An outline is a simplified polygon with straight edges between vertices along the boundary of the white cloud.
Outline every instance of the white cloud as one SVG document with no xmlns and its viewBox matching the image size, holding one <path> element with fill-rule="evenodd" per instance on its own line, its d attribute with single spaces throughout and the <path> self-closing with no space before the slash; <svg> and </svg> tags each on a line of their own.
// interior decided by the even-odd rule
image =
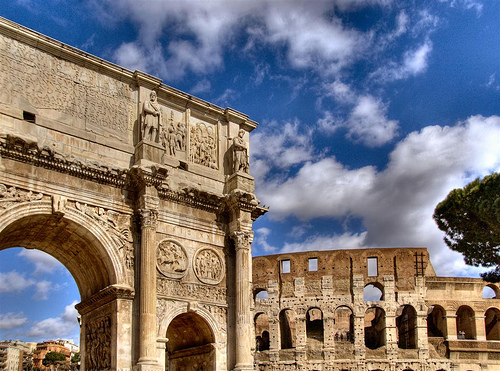
<svg viewBox="0 0 500 371">
<path fill-rule="evenodd" d="M 429 248 L 435 269 L 441 274 L 452 275 L 477 274 L 478 268 L 466 267 L 460 254 L 450 251 L 442 240 L 443 234 L 439 231 L 432 218 L 434 208 L 453 188 L 462 187 L 476 177 L 500 170 L 500 116 L 485 117 L 474 116 L 451 127 L 430 126 L 411 133 L 399 143 L 390 155 L 390 161 L 383 171 L 377 172 L 372 166 L 349 170 L 332 158 L 304 162 L 296 175 L 284 180 L 275 179 L 264 182 L 258 178 L 258 194 L 262 201 L 271 207 L 269 217 L 280 220 L 292 215 L 305 221 L 320 217 L 341 218 L 352 215 L 361 218 L 366 230 L 366 235 L 350 235 L 346 232 L 347 242 L 341 246 L 372 247 L 387 247 L 420 246 Z M 321 246 L 338 246 L 334 242 L 338 240 L 336 235 L 312 239 L 300 244 L 284 244 L 287 250 L 317 249 Z"/>
<path fill-rule="evenodd" d="M 371 77 L 377 80 L 384 81 L 389 81 L 405 79 L 423 73 L 427 69 L 429 56 L 432 51 L 432 42 L 427 39 L 424 43 L 415 48 L 406 51 L 403 56 L 403 60 L 399 64 L 393 61 L 389 62 L 386 66 L 381 67 L 371 74 Z"/>
<path fill-rule="evenodd" d="M 56 291 L 60 289 L 60 285 L 59 284 L 55 284 L 52 282 L 44 280 L 36 282 L 35 287 L 36 285 L 36 292 L 34 296 L 35 301 L 36 300 L 48 300 L 50 292 L 52 291 Z"/>
<path fill-rule="evenodd" d="M 12 271 L 7 273 L 0 273 L 0 293 L 20 292 L 29 287 L 35 284 L 35 280 L 25 278 L 24 276 L 19 273 L 15 271 Z"/>
<path fill-rule="evenodd" d="M 23 326 L 28 321 L 27 317 L 22 313 L 23 312 L 17 313 L 10 312 L 5 314 L 0 314 L 0 330 L 9 330 Z"/>
<path fill-rule="evenodd" d="M 207 79 L 202 79 L 196 83 L 194 87 L 191 88 L 190 92 L 193 94 L 203 93 L 207 92 L 211 90 L 211 84 L 209 80 Z"/>
<path fill-rule="evenodd" d="M 47 339 L 50 338 L 59 338 L 73 334 L 78 328 L 78 320 L 77 322 L 78 313 L 74 307 L 77 302 L 76 301 L 65 307 L 65 311 L 58 317 L 54 318 L 48 318 L 34 324 L 24 335 L 28 337 L 41 338 Z"/>
<path fill-rule="evenodd" d="M 387 107 L 381 100 L 369 95 L 362 95 L 356 98 L 356 101 L 347 119 L 336 117 L 330 112 L 326 111 L 323 118 L 318 120 L 318 126 L 320 130 L 330 135 L 341 128 L 347 129 L 347 137 L 355 141 L 363 144 L 369 147 L 379 147 L 391 141 L 396 137 L 399 126 L 398 121 L 387 119 Z M 346 85 L 340 86 L 335 87 L 333 94 L 341 100 L 350 101 L 354 99 L 354 94 L 348 90 L 345 89 Z"/>
<path fill-rule="evenodd" d="M 266 174 L 273 167 L 281 169 L 287 169 L 294 165 L 299 164 L 312 159 L 314 154 L 314 147 L 312 141 L 312 133 L 309 131 L 302 132 L 300 129 L 300 124 L 297 120 L 293 122 L 283 122 L 285 123 L 270 122 L 262 126 L 262 130 L 257 130 L 250 136 L 252 160 L 252 173 L 261 177 Z M 259 161 L 265 160 L 265 164 Z"/>
<path fill-rule="evenodd" d="M 267 237 L 270 235 L 271 231 L 270 229 L 263 227 L 256 230 L 255 231 L 255 243 L 261 247 L 264 251 L 266 253 L 272 253 L 276 251 L 278 249 L 274 246 L 270 245 L 267 241 Z"/>
<path fill-rule="evenodd" d="M 33 249 L 23 249 L 18 255 L 24 257 L 28 260 L 35 265 L 35 269 L 34 274 L 39 274 L 52 273 L 58 268 L 64 267 L 61 263 L 50 255 L 42 251 Z"/>
</svg>

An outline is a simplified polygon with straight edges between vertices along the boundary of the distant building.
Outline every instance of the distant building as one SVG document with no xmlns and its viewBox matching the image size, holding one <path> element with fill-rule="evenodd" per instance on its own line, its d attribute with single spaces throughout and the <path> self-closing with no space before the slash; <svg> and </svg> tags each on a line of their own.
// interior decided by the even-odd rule
<svg viewBox="0 0 500 371">
<path fill-rule="evenodd" d="M 45 341 L 41 343 L 38 343 L 37 347 L 33 354 L 33 368 L 38 368 L 43 371 L 48 370 L 51 368 L 43 366 L 43 360 L 48 352 L 54 352 L 61 353 L 66 356 L 66 360 L 70 362 L 71 353 L 70 349 L 67 348 L 62 341 L 58 340 L 51 340 L 49 341 Z"/>
<path fill-rule="evenodd" d="M 23 364 L 24 356 L 30 353 L 30 349 L 29 345 L 23 342 L 19 341 L 14 341 L 11 340 L 7 341 L 0 342 L 0 370 L 11 371 L 23 371 Z"/>
</svg>

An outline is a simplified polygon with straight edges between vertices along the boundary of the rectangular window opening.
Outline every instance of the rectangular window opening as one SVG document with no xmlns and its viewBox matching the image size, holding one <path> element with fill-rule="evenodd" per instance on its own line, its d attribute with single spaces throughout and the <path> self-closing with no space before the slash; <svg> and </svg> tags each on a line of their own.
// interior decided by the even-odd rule
<svg viewBox="0 0 500 371">
<path fill-rule="evenodd" d="M 369 276 L 378 276 L 378 258 L 376 257 L 369 257 L 368 259 L 367 257 L 368 275 Z"/>
<path fill-rule="evenodd" d="M 308 270 L 311 271 L 318 271 L 318 258 L 309 258 L 308 261 Z"/>
<path fill-rule="evenodd" d="M 26 112 L 28 111 L 23 111 L 23 120 L 30 122 L 35 123 L 36 119 L 36 115 L 34 113 Z"/>
<path fill-rule="evenodd" d="M 281 273 L 290 273 L 290 260 L 282 260 L 281 263 Z"/>
</svg>

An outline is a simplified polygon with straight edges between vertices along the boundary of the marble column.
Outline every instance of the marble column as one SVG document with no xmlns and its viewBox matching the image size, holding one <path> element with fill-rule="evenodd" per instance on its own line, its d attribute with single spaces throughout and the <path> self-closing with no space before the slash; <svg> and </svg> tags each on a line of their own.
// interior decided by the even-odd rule
<svg viewBox="0 0 500 371">
<path fill-rule="evenodd" d="M 252 273 L 251 244 L 252 236 L 251 232 L 244 232 L 236 231 L 231 234 L 235 243 L 236 257 L 236 324 L 235 351 L 236 359 L 234 371 L 253 370 L 253 355 L 251 350 L 254 342 L 252 334 L 253 321 L 251 312 L 252 300 L 251 296 L 252 290 Z"/>
<path fill-rule="evenodd" d="M 137 365 L 139 370 L 155 370 L 160 368 L 157 357 L 156 328 L 156 231 L 158 212 L 156 209 L 140 209 L 141 227 L 141 243 L 140 266 L 140 279 L 141 285 L 140 289 L 139 302 L 140 311 L 139 318 L 139 359 Z"/>
</svg>

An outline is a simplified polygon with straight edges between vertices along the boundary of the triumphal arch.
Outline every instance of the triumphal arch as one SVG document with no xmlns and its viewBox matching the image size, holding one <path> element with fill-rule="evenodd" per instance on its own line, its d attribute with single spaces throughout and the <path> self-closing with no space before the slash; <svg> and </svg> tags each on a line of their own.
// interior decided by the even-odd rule
<svg viewBox="0 0 500 371">
<path fill-rule="evenodd" d="M 248 173 L 248 134 L 258 125 L 245 115 L 230 108 L 224 109 L 165 85 L 159 79 L 138 71 L 132 72 L 56 41 L 4 19 L 0 21 L 0 248 L 23 247 L 45 251 L 61 261 L 73 275 L 82 297 L 77 309 L 81 317 L 82 370 L 253 370 L 253 332 L 251 270 L 252 221 L 265 212 L 254 194 L 254 180 Z"/>
</svg>

